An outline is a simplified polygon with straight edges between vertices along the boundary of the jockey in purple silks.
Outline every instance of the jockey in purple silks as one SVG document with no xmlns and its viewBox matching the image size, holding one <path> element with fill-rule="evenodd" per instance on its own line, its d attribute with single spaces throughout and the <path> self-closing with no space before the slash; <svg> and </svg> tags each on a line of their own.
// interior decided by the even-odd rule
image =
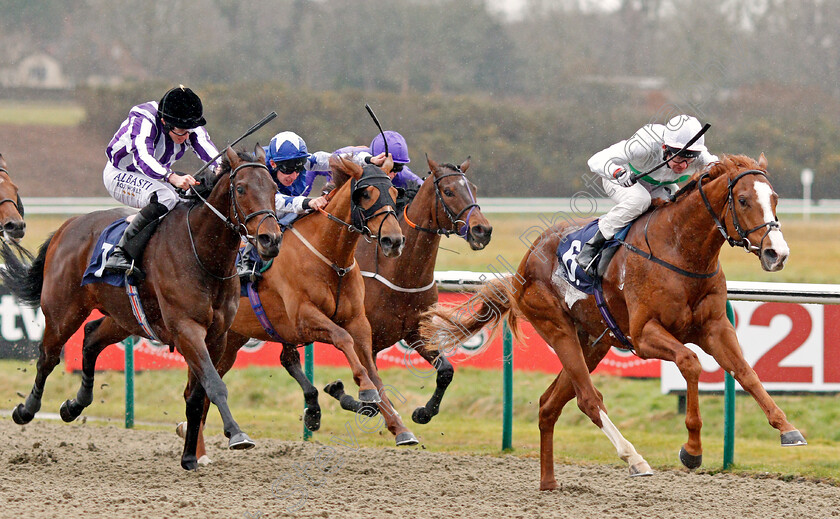
<svg viewBox="0 0 840 519">
<path fill-rule="evenodd" d="M 593 155 L 588 162 L 590 170 L 602 177 L 603 190 L 617 204 L 599 219 L 599 231 L 582 247 L 576 261 L 591 277 L 597 277 L 597 264 L 596 259 L 608 240 L 618 231 L 631 223 L 649 208 L 653 198 L 667 199 L 677 191 L 677 183 L 687 181 L 694 172 L 701 170 L 719 159 L 706 149 L 703 135 L 686 150 L 679 152 L 703 128 L 697 119 L 686 114 L 671 118 L 666 125 L 648 124 L 637 131 L 630 139 L 621 141 Z M 667 164 L 656 171 L 637 180 L 633 177 L 652 168 L 667 160 Z"/>
<path fill-rule="evenodd" d="M 199 183 L 191 176 L 172 171 L 171 166 L 190 149 L 204 162 L 209 161 L 219 153 L 204 127 L 203 107 L 200 98 L 190 89 L 181 85 L 166 92 L 159 102 L 150 101 L 133 107 L 108 145 L 106 152 L 108 161 L 103 172 L 103 180 L 107 191 L 117 200 L 129 206 L 140 209 L 139 213 L 130 218 L 130 224 L 105 264 L 105 269 L 141 273 L 134 260 L 125 248 L 128 242 L 149 224 L 165 215 L 181 199 L 174 188 L 186 189 Z"/>
</svg>

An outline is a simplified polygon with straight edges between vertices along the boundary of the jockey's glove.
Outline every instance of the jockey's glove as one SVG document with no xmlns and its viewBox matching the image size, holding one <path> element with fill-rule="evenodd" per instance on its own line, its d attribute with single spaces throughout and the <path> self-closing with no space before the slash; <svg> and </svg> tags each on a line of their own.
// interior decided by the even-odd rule
<svg viewBox="0 0 840 519">
<path fill-rule="evenodd" d="M 613 172 L 613 176 L 618 184 L 624 187 L 629 187 L 636 183 L 633 173 L 627 169 L 621 168 Z"/>
</svg>

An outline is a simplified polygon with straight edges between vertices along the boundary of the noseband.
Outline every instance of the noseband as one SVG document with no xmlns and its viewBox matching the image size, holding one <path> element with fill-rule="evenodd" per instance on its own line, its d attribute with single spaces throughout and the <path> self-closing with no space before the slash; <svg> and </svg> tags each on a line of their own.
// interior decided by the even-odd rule
<svg viewBox="0 0 840 519">
<path fill-rule="evenodd" d="M 448 237 L 452 234 L 456 234 L 467 241 L 469 230 L 469 220 L 474 209 L 478 208 L 480 211 L 480 206 L 476 203 L 476 199 L 469 186 L 469 182 L 460 167 L 456 167 L 456 171 L 452 173 L 448 173 L 435 178 L 434 183 L 435 188 L 436 202 L 434 214 L 437 222 L 438 203 L 443 208 L 444 212 L 451 222 L 453 226 L 457 226 L 459 222 L 464 223 L 457 232 L 452 230 L 439 227 L 431 229 L 418 226 L 409 220 L 407 214 L 408 205 L 404 209 L 404 218 L 410 227 L 429 233 L 443 235 Z M 458 176 L 462 177 L 467 187 L 472 203 L 464 207 L 461 211 L 456 214 L 446 203 L 441 192 L 440 181 L 450 176 Z M 462 215 L 469 210 L 466 220 L 461 220 Z"/>
<path fill-rule="evenodd" d="M 760 175 L 766 178 L 766 173 L 759 170 L 747 170 L 738 175 L 728 183 L 728 195 L 726 203 L 731 213 L 734 227 L 740 238 L 740 240 L 733 239 L 726 230 L 725 226 L 722 222 L 723 217 L 718 217 L 715 213 L 710 203 L 703 190 L 703 186 L 702 182 L 705 177 L 710 177 L 708 172 L 702 174 L 698 180 L 698 188 L 707 210 L 726 241 L 733 247 L 737 246 L 742 247 L 748 252 L 760 252 L 763 248 L 763 242 L 770 232 L 781 228 L 778 220 L 766 222 L 751 229 L 744 230 L 740 223 L 735 209 L 733 189 L 739 180 L 748 175 Z M 759 246 L 753 245 L 748 238 L 750 234 L 763 228 L 767 227 L 766 231 L 762 237 Z M 722 211 L 726 213 L 726 205 Z"/>
<path fill-rule="evenodd" d="M 381 229 L 388 216 L 393 216 L 396 220 L 395 202 L 391 197 L 389 189 L 393 186 L 389 177 L 386 174 L 367 168 L 359 180 L 351 179 L 351 219 L 352 223 L 348 223 L 323 210 L 320 211 L 331 220 L 344 226 L 351 232 L 357 232 L 368 238 L 378 241 L 381 236 Z M 357 202 L 366 188 L 371 186 L 378 188 L 379 196 L 375 203 L 367 209 L 363 209 Z M 370 220 L 379 215 L 385 215 L 380 224 L 377 234 L 373 234 L 367 224 Z M 332 198 L 332 194 L 339 190 L 335 188 L 327 197 Z"/>
</svg>

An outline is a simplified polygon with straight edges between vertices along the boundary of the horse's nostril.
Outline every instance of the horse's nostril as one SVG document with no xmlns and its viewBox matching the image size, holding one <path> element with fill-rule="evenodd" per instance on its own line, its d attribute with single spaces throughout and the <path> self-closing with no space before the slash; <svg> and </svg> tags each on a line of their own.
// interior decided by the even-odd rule
<svg viewBox="0 0 840 519">
<path fill-rule="evenodd" d="M 383 248 L 391 248 L 393 243 L 392 239 L 388 237 L 384 236 L 380 239 L 380 242 Z"/>
<path fill-rule="evenodd" d="M 766 260 L 771 263 L 775 262 L 778 258 L 778 255 L 776 251 L 772 249 L 768 249 L 764 251 L 764 255 Z"/>
</svg>

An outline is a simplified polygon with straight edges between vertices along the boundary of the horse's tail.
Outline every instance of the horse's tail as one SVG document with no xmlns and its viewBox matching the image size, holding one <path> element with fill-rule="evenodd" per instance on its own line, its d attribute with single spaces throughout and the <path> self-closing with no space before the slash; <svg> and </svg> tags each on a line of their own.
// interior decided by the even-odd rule
<svg viewBox="0 0 840 519">
<path fill-rule="evenodd" d="M 44 275 L 45 257 L 53 235 L 50 235 L 40 248 L 36 257 L 32 260 L 31 254 L 24 249 L 20 248 L 30 261 L 27 263 L 20 259 L 8 245 L 4 244 L 0 251 L 5 265 L 0 270 L 0 280 L 23 304 L 33 307 L 40 306 Z"/>
<path fill-rule="evenodd" d="M 426 348 L 431 350 L 446 351 L 457 346 L 473 336 L 486 326 L 490 326 L 491 334 L 484 344 L 489 344 L 499 332 L 499 326 L 506 318 L 508 326 L 515 340 L 521 341 L 523 337 L 518 325 L 522 315 L 516 303 L 515 295 L 517 288 L 514 284 L 521 286 L 518 275 L 494 279 L 487 283 L 475 294 L 465 302 L 453 305 L 436 304 L 422 315 L 419 331 Z"/>
</svg>

